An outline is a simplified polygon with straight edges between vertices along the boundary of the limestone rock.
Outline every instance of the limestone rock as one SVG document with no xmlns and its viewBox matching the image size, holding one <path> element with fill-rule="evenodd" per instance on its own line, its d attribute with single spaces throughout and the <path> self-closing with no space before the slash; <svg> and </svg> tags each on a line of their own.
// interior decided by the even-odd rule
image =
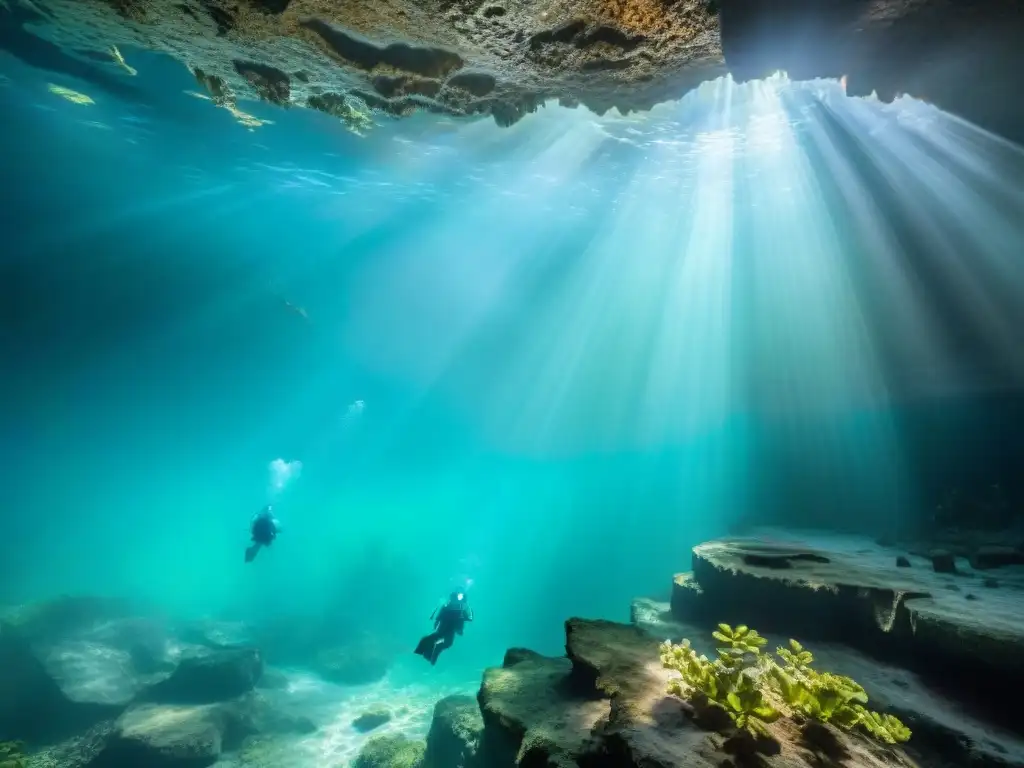
<svg viewBox="0 0 1024 768">
<path fill-rule="evenodd" d="M 694 547 L 693 568 L 703 590 L 704 605 L 692 605 L 690 615 L 672 614 L 679 627 L 669 637 L 676 642 L 686 636 L 701 653 L 714 653 L 709 631 L 717 621 L 753 625 L 769 639 L 768 649 L 795 637 L 810 648 L 823 668 L 847 675 L 864 684 L 874 704 L 903 718 L 915 733 L 910 746 L 932 761 L 956 756 L 952 764 L 1024 765 L 1024 741 L 1012 735 L 1020 726 L 1011 703 L 1024 680 L 1024 575 L 1008 567 L 999 589 L 986 591 L 984 600 L 969 601 L 970 592 L 953 588 L 959 583 L 983 582 L 983 577 L 969 568 L 956 574 L 941 574 L 929 568 L 899 568 L 893 550 L 860 537 L 818 533 L 767 531 L 756 537 L 724 539 Z"/>
<path fill-rule="evenodd" d="M 592 728 L 609 713 L 608 700 L 588 700 L 586 696 L 573 694 L 569 680 L 573 665 L 568 659 L 544 657 L 538 654 L 516 654 L 502 667 L 485 670 L 478 698 L 485 727 L 481 747 L 484 764 L 496 768 L 518 764 L 543 764 L 544 758 L 554 765 L 573 765 L 576 757 L 583 752 Z"/>
<path fill-rule="evenodd" d="M 966 602 L 965 594 L 948 589 L 960 576 L 935 573 L 931 570 L 897 568 L 891 551 L 858 539 L 825 536 L 819 541 L 768 541 L 753 539 L 725 539 L 700 545 L 693 550 L 693 569 L 717 621 L 744 623 L 769 631 L 779 629 L 803 638 L 839 641 L 942 670 L 945 683 L 955 677 L 965 683 L 995 676 L 1024 682 L 1024 592 L 1007 590 L 990 593 L 983 604 Z"/>
<path fill-rule="evenodd" d="M 702 605 L 702 589 L 691 572 L 677 574 L 674 576 L 671 596 L 672 610 L 676 615 L 689 616 Z"/>
<path fill-rule="evenodd" d="M 478 759 L 483 723 L 479 704 L 472 696 L 454 695 L 440 700 L 434 707 L 430 729 L 427 738 L 424 768 L 487 768 Z"/>
<path fill-rule="evenodd" d="M 563 0 L 455 0 L 180 0 L 18 0 L 31 16 L 29 30 L 67 52 L 108 61 L 110 47 L 150 49 L 168 54 L 191 68 L 199 87 L 216 103 L 231 107 L 244 98 L 322 110 L 361 130 L 371 123 L 369 110 L 399 117 L 423 110 L 459 115 L 490 114 L 500 125 L 510 125 L 549 100 L 589 107 L 597 112 L 642 110 L 683 95 L 705 81 L 731 72 L 740 81 L 786 69 L 794 79 L 846 76 L 850 92 L 863 95 L 876 91 L 887 101 L 900 92 L 915 93 L 997 131 L 1021 131 L 998 97 L 987 97 L 974 86 L 980 71 L 988 82 L 1004 77 L 1005 88 L 992 87 L 997 95 L 1011 90 L 1024 61 L 1019 45 L 1024 16 L 1015 0 L 954 3 L 930 0 L 824 3 L 796 0 L 780 4 L 739 0 Z M 987 41 L 971 58 L 949 56 L 951 42 L 972 38 Z M 923 71 L 917 62 L 945 57 L 949 67 Z"/>
<path fill-rule="evenodd" d="M 870 706 L 895 714 L 912 728 L 914 735 L 907 749 L 928 758 L 922 761 L 926 765 L 942 756 L 955 765 L 976 763 L 994 766 L 1012 766 L 1024 764 L 1024 740 L 1007 729 L 968 713 L 962 703 L 945 697 L 917 675 L 898 666 L 878 661 L 841 643 L 817 642 L 806 645 L 814 655 L 816 668 L 848 676 L 862 684 L 870 696 Z M 652 639 L 669 639 L 676 644 L 686 638 L 698 652 L 710 656 L 714 654 L 717 643 L 712 639 L 710 626 L 676 621 L 671 634 L 656 633 Z M 766 632 L 766 649 L 785 647 L 793 633 L 782 634 Z M 651 603 L 668 610 L 668 603 Z"/>
<path fill-rule="evenodd" d="M 488 768 L 510 768 L 514 765 L 603 768 L 710 768 L 734 763 L 729 750 L 735 742 L 696 727 L 690 705 L 665 693 L 671 674 L 659 664 L 658 641 L 634 626 L 571 618 L 566 624 L 566 658 L 554 659 L 519 653 L 500 669 L 486 670 L 479 697 L 484 723 L 481 758 Z M 842 752 L 846 768 L 877 768 L 914 765 L 902 750 L 886 747 L 859 733 L 828 730 L 832 749 Z M 768 768 L 802 768 L 831 763 L 820 747 L 805 742 L 803 731 L 796 724 L 782 721 L 771 728 L 780 745 L 775 754 L 765 755 L 756 763 Z"/>
<path fill-rule="evenodd" d="M 644 630 L 648 635 L 662 640 L 673 639 L 684 636 L 690 629 L 692 625 L 681 623 L 677 620 L 670 604 L 647 598 L 637 598 L 632 601 L 630 623 Z M 695 615 L 692 605 L 685 615 Z"/>
</svg>

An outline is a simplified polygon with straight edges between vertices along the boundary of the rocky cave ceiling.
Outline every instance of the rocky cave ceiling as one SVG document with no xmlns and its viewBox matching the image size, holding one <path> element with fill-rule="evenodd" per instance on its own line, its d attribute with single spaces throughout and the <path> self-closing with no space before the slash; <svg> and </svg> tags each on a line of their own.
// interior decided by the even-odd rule
<svg viewBox="0 0 1024 768">
<path fill-rule="evenodd" d="M 310 107 L 353 121 L 365 107 L 400 117 L 424 109 L 443 113 L 491 115 L 499 125 L 510 125 L 552 98 L 567 106 L 584 105 L 597 112 L 642 110 L 679 97 L 702 82 L 729 73 L 741 81 L 784 69 L 794 78 L 845 76 L 851 96 L 876 92 L 886 101 L 903 92 L 918 96 L 1013 139 L 1024 141 L 1024 110 L 1016 98 L 1024 62 L 1024 3 L 1016 0 L 570 0 L 4 0 L 20 35 L 30 34 L 72 57 L 109 56 L 111 49 L 141 47 L 168 54 L 187 65 L 213 100 L 228 104 L 258 98 L 278 104 Z M 0 47 L 17 37 L 9 20 L 0 36 Z"/>
</svg>

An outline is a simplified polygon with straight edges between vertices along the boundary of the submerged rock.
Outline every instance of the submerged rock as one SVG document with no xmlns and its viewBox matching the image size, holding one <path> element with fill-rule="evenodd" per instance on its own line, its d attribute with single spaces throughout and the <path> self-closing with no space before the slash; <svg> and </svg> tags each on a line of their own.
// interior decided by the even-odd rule
<svg viewBox="0 0 1024 768">
<path fill-rule="evenodd" d="M 988 0 L 978 3 L 890 0 L 869 3 L 759 3 L 725 0 L 678 3 L 641 0 L 568 0 L 554 5 L 543 0 L 450 3 L 439 0 L 382 0 L 339 3 L 311 0 L 31 0 L 35 12 L 29 30 L 69 52 L 111 60 L 110 47 L 151 49 L 174 56 L 191 68 L 198 85 L 215 104 L 232 107 L 245 98 L 322 110 L 360 131 L 370 125 L 369 109 L 398 117 L 422 110 L 458 115 L 487 113 L 501 125 L 511 125 L 550 99 L 602 113 L 614 108 L 624 113 L 680 98 L 703 82 L 730 73 L 739 81 L 785 70 L 797 79 L 846 76 L 850 92 L 866 95 L 874 91 L 888 101 L 899 93 L 926 93 L 930 101 L 996 129 L 1021 130 L 1010 116 L 999 112 L 1001 98 L 982 98 L 973 85 L 979 71 L 989 78 L 1005 78 L 1005 88 L 991 88 L 993 93 L 1011 92 L 1024 58 L 1018 45 L 1024 20 L 1014 0 Z M 951 40 L 986 39 L 974 58 L 950 56 L 946 67 L 924 72 L 916 62 L 944 57 Z"/>
<path fill-rule="evenodd" d="M 929 554 L 934 571 L 938 573 L 956 573 L 957 571 L 955 558 L 954 554 L 945 550 L 932 550 Z"/>
<path fill-rule="evenodd" d="M 418 768 L 422 765 L 425 749 L 425 743 L 400 735 L 384 735 L 372 737 L 368 740 L 352 764 L 352 768 Z"/>
<path fill-rule="evenodd" d="M 263 662 L 258 650 L 250 649 L 224 649 L 220 650 L 198 649 L 181 658 L 177 666 L 169 676 L 149 689 L 145 695 L 148 700 L 169 703 L 210 703 L 235 698 L 252 690 L 263 673 Z"/>
<path fill-rule="evenodd" d="M 890 551 L 839 537 L 822 537 L 820 541 L 767 542 L 753 539 L 728 539 L 705 543 L 693 549 L 693 571 L 708 599 L 692 616 L 676 616 L 682 620 L 706 618 L 789 632 L 802 638 L 845 642 L 853 647 L 916 663 L 920 669 L 934 671 L 944 684 L 963 684 L 967 690 L 994 676 L 1024 684 L 1024 593 L 1015 590 L 995 593 L 983 605 L 967 603 L 962 594 L 948 590 L 952 577 L 929 570 L 897 568 Z"/>
<path fill-rule="evenodd" d="M 434 708 L 430 729 L 427 737 L 424 764 L 425 768 L 488 768 L 479 759 L 480 741 L 484 725 L 478 701 L 471 696 L 452 695 L 438 701 Z"/>
<path fill-rule="evenodd" d="M 1013 547 L 996 545 L 980 546 L 969 559 L 972 567 L 979 570 L 986 570 L 1000 568 L 1005 566 L 1024 565 L 1024 553 Z"/>
<path fill-rule="evenodd" d="M 45 749 L 33 755 L 29 761 L 28 768 L 87 768 L 93 766 L 116 729 L 116 721 L 106 721 L 96 725 L 84 732 Z"/>
<path fill-rule="evenodd" d="M 175 665 L 175 649 L 161 620 L 126 616 L 131 607 L 121 601 L 70 597 L 23 607 L 0 616 L 0 734 L 8 733 L 33 741 L 54 741 L 102 721 L 114 718 L 141 693 L 170 674 Z"/>
<path fill-rule="evenodd" d="M 382 726 L 389 722 L 393 718 L 389 710 L 382 708 L 378 708 L 363 712 L 352 721 L 353 728 L 359 732 L 366 733 Z"/>
<path fill-rule="evenodd" d="M 122 614 L 138 612 L 138 608 L 114 601 L 85 598 L 65 598 L 7 612 L 0 621 L 0 738 L 19 738 L 37 745 L 52 745 L 48 753 L 62 766 L 87 765 L 109 745 L 135 755 L 137 739 L 124 736 L 144 720 L 148 727 L 180 720 L 191 728 L 197 722 L 215 722 L 237 734 L 309 733 L 317 728 L 310 719 L 291 711 L 286 679 L 279 690 L 254 691 L 263 673 L 262 657 L 256 649 L 191 645 L 178 640 L 171 625 L 162 618 Z"/>
<path fill-rule="evenodd" d="M 666 694 L 671 673 L 661 667 L 657 640 L 634 626 L 571 618 L 566 624 L 566 658 L 548 658 L 534 654 L 511 654 L 502 668 L 486 670 L 479 697 L 485 727 L 481 743 L 481 761 L 489 768 L 510 768 L 515 765 L 620 767 L 647 766 L 659 768 L 711 768 L 735 764 L 729 750 L 732 742 L 695 725 L 691 705 Z M 850 768 L 877 768 L 914 765 L 902 750 L 881 745 L 857 732 L 843 732 L 828 728 L 828 748 L 847 755 L 842 764 Z M 759 764 L 780 768 L 807 768 L 832 762 L 824 747 L 807 743 L 798 725 L 782 721 L 769 727 L 779 746 L 773 755 L 765 755 Z"/>
<path fill-rule="evenodd" d="M 327 681 L 342 685 L 363 685 L 375 682 L 385 677 L 391 665 L 392 657 L 369 637 L 361 637 L 348 643 L 318 653 L 312 666 L 313 670 Z"/>
<path fill-rule="evenodd" d="M 864 685 L 873 701 L 904 719 L 916 734 L 908 747 L 928 757 L 927 764 L 949 757 L 953 764 L 1024 765 L 1024 741 L 1011 734 L 1020 727 L 1006 704 L 1024 682 L 1024 574 L 1015 577 L 1014 588 L 987 592 L 985 600 L 969 599 L 953 582 L 979 579 L 971 572 L 951 576 L 928 569 L 899 569 L 892 550 L 856 537 L 810 533 L 797 536 L 771 531 L 771 538 L 724 539 L 700 545 L 693 550 L 694 576 L 702 587 L 704 599 L 690 604 L 687 614 L 671 610 L 681 627 L 669 636 L 674 642 L 688 636 L 699 651 L 711 654 L 715 649 L 700 637 L 717 621 L 752 625 L 769 638 L 769 649 L 794 637 L 809 646 L 823 667 L 851 677 Z"/>
<path fill-rule="evenodd" d="M 205 768 L 217 762 L 221 753 L 228 724 L 223 710 L 215 705 L 194 706 L 142 705 L 126 712 L 119 720 L 106 746 L 93 763 L 91 768 L 118 768 L 132 766 L 146 766 L 150 768 Z"/>
<path fill-rule="evenodd" d="M 141 704 L 132 706 L 117 721 L 89 768 L 179 768 L 201 768 L 215 764 L 223 752 L 239 748 L 247 738 L 259 738 L 281 734 L 307 734 L 317 728 L 308 718 L 294 715 L 275 705 L 259 694 L 250 694 L 230 701 L 207 704 Z"/>
</svg>

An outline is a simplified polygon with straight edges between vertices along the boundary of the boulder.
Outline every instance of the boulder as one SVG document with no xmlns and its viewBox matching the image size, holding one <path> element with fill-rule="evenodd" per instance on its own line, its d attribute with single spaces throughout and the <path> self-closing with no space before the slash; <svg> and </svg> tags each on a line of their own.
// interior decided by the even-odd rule
<svg viewBox="0 0 1024 768">
<path fill-rule="evenodd" d="M 423 762 L 425 747 L 423 741 L 412 740 L 401 734 L 370 737 L 352 764 L 352 768 L 420 768 Z"/>
<path fill-rule="evenodd" d="M 45 742 L 56 741 L 105 720 L 116 718 L 125 707 L 143 692 L 166 677 L 175 666 L 175 649 L 161 620 L 123 615 L 132 608 L 119 601 L 70 597 L 27 606 L 5 613 L 0 620 L 0 735 Z"/>
<path fill-rule="evenodd" d="M 122 715 L 106 745 L 89 768 L 129 768 L 137 766 L 149 768 L 206 768 L 217 762 L 223 749 L 228 722 L 224 709 L 216 705 L 167 705 L 147 704 L 131 708 Z"/>
<path fill-rule="evenodd" d="M 360 636 L 343 645 L 320 651 L 311 666 L 314 671 L 326 680 L 341 685 L 363 685 L 372 683 L 384 678 L 389 671 L 393 658 L 390 653 L 385 652 L 370 636 Z"/>
<path fill-rule="evenodd" d="M 482 763 L 490 768 L 518 765 L 543 765 L 546 759 L 553 765 L 571 765 L 585 750 L 591 731 L 609 712 L 609 701 L 573 693 L 570 682 L 572 664 L 567 658 L 552 658 L 529 652 L 516 651 L 508 653 L 502 667 L 485 670 L 478 696 L 484 727 L 479 749 Z"/>
<path fill-rule="evenodd" d="M 388 723 L 393 718 L 389 710 L 382 708 L 378 708 L 364 711 L 351 722 L 354 729 L 362 733 L 367 733 Z"/>
<path fill-rule="evenodd" d="M 146 700 L 167 703 L 211 703 L 238 697 L 252 690 L 262 675 L 263 661 L 258 651 L 251 648 L 233 649 L 196 649 L 181 657 L 175 670 L 165 679 L 154 685 L 146 693 Z"/>
<path fill-rule="evenodd" d="M 979 570 L 987 570 L 1007 566 L 1024 565 L 1024 553 L 1011 546 L 993 545 L 979 547 L 971 556 L 970 561 L 972 567 Z"/>
<path fill-rule="evenodd" d="M 483 725 L 479 702 L 471 696 L 454 695 L 443 698 L 435 705 L 429 732 L 427 737 L 424 764 L 425 768 L 487 768 L 478 758 Z"/>
<path fill-rule="evenodd" d="M 252 693 L 233 700 L 209 704 L 164 704 L 146 703 L 132 706 L 118 719 L 95 758 L 87 764 L 89 768 L 204 768 L 217 762 L 223 752 L 239 748 L 247 739 L 289 734 L 308 734 L 317 728 L 308 718 L 290 713 L 258 693 Z"/>
<path fill-rule="evenodd" d="M 957 571 L 955 556 L 953 553 L 942 549 L 934 549 L 929 552 L 929 557 L 931 560 L 934 571 L 938 573 L 956 573 Z"/>
</svg>

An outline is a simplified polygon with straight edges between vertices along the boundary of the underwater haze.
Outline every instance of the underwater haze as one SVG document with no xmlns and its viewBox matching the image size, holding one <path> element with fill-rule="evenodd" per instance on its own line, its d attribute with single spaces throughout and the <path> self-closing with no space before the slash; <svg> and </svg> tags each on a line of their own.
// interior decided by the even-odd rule
<svg viewBox="0 0 1024 768">
<path fill-rule="evenodd" d="M 569 615 L 627 621 L 632 597 L 668 594 L 672 574 L 689 568 L 691 546 L 756 525 L 795 525 L 890 537 L 920 526 L 950 486 L 1002 483 L 1011 504 L 1020 504 L 1024 367 L 1024 150 L 921 101 L 848 98 L 840 81 L 716 81 L 643 115 L 603 115 L 549 105 L 512 126 L 422 114 L 399 121 L 377 116 L 359 134 L 324 114 L 243 103 L 235 114 L 196 94 L 195 80 L 178 63 L 145 52 L 124 51 L 133 98 L 0 55 L 3 393 L 0 603 L 14 606 L 68 593 L 139 599 L 177 617 L 265 622 L 335 614 L 396 643 L 397 673 L 418 684 L 474 680 L 513 646 L 561 654 Z M 437 603 L 452 590 L 465 590 L 476 618 L 434 668 L 411 653 Z M 283 527 L 276 542 L 244 563 L 252 516 L 269 502 Z"/>
</svg>

